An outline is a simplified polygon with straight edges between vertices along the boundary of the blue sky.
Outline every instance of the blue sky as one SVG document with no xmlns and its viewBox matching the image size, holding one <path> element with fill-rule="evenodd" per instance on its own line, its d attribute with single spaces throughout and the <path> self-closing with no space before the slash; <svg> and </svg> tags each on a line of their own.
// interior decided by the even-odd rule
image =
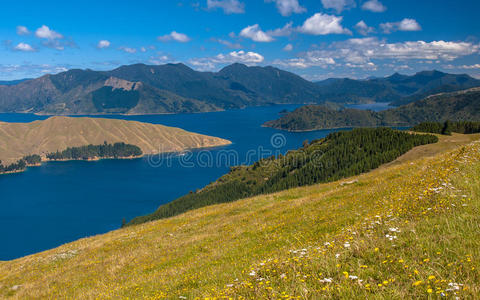
<svg viewBox="0 0 480 300">
<path fill-rule="evenodd" d="M 3 1 L 0 13 L 0 80 L 37 77 L 47 73 L 55 73 L 71 68 L 112 69 L 120 65 L 133 63 L 160 64 L 172 62 L 182 62 L 197 70 L 215 71 L 230 63 L 239 62 L 251 65 L 271 65 L 294 72 L 310 80 L 319 80 L 331 77 L 345 77 L 360 78 L 389 75 L 395 72 L 410 74 L 423 70 L 436 69 L 453 73 L 465 73 L 480 78 L 480 1 L 418 0 L 196 0 L 136 0 L 97 1 L 84 0 L 80 1 Z"/>
</svg>

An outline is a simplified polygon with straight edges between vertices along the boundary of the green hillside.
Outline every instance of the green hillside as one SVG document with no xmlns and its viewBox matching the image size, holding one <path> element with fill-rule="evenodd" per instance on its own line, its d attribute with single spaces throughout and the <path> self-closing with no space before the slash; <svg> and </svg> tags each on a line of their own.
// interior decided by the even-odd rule
<svg viewBox="0 0 480 300">
<path fill-rule="evenodd" d="M 292 131 L 300 131 L 335 128 L 367 127 L 386 126 L 412 126 L 424 122 L 443 122 L 447 120 L 456 121 L 480 121 L 480 89 L 474 87 L 473 89 L 457 92 L 434 95 L 419 101 L 398 107 L 379 112 L 361 110 L 348 108 L 340 109 L 332 109 L 323 105 L 309 105 L 301 107 L 290 113 L 285 114 L 276 120 L 266 122 L 263 126 Z"/>
<path fill-rule="evenodd" d="M 480 135 L 463 135 L 441 136 L 439 143 L 415 148 L 395 163 L 362 175 L 340 181 L 292 189 L 198 209 L 175 217 L 125 228 L 105 234 L 79 240 L 48 251 L 7 262 L 0 262 L 0 298 L 25 299 L 79 299 L 216 299 L 319 299 L 324 298 L 347 299 L 427 299 L 446 298 L 475 299 L 480 292 L 480 212 L 480 142 L 469 144 L 468 140 L 480 139 Z M 433 156 L 427 158 L 423 153 L 430 151 Z"/>
<path fill-rule="evenodd" d="M 387 128 L 378 128 L 374 129 L 358 129 L 333 133 L 322 139 L 314 141 L 295 151 L 289 151 L 285 156 L 273 157 L 261 160 L 250 166 L 239 166 L 232 168 L 230 172 L 199 191 L 186 195 L 159 207 L 157 211 L 149 215 L 135 218 L 131 221 L 130 225 L 172 216 L 194 209 L 209 205 L 228 202 L 251 196 L 279 191 L 295 187 L 333 181 L 372 170 L 385 163 L 390 162 L 414 147 L 437 142 L 438 138 L 432 135 L 414 134 L 397 131 Z"/>
</svg>

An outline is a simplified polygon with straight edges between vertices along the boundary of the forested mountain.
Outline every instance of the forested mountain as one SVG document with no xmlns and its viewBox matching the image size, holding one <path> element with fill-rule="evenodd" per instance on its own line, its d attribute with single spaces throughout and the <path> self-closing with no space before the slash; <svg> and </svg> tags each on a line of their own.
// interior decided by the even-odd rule
<svg viewBox="0 0 480 300">
<path fill-rule="evenodd" d="M 375 78 L 367 80 L 355 80 L 346 78 L 342 79 L 329 79 L 316 83 L 320 88 L 321 100 L 342 103 L 390 102 L 395 106 L 398 106 L 419 100 L 431 95 L 444 92 L 450 92 L 467 89 L 480 86 L 480 80 L 475 79 L 465 74 L 449 74 L 433 70 L 420 72 L 412 76 L 403 75 L 396 73 L 391 76 L 383 78 Z"/>
<path fill-rule="evenodd" d="M 255 195 L 274 192 L 290 188 L 324 182 L 328 182 L 355 175 L 374 169 L 383 164 L 391 161 L 416 146 L 437 142 L 438 138 L 432 135 L 416 134 L 411 134 L 386 128 L 364 129 L 331 133 L 326 138 L 314 141 L 295 151 L 290 151 L 284 156 L 272 157 L 261 160 L 250 166 L 241 166 L 233 167 L 229 173 L 221 177 L 217 181 L 198 191 L 189 194 L 163 205 L 151 215 L 136 218 L 129 224 L 135 224 L 176 215 L 197 208 L 215 204 L 228 202 Z"/>
<path fill-rule="evenodd" d="M 348 108 L 340 109 L 333 109 L 324 105 L 309 105 L 301 107 L 290 113 L 285 114 L 277 120 L 266 122 L 265 126 L 292 131 L 300 131 L 333 128 L 356 127 L 395 126 L 412 126 L 422 122 L 443 122 L 447 120 L 456 121 L 480 121 L 480 88 L 474 88 L 468 90 L 450 93 L 441 94 L 430 96 L 422 100 L 395 108 L 379 112 L 361 110 Z"/>
<path fill-rule="evenodd" d="M 233 64 L 216 73 L 208 72 L 198 72 L 182 64 L 170 64 L 154 66 L 135 64 L 136 65 L 123 66 L 111 71 L 71 70 L 54 75 L 46 75 L 34 80 L 29 80 L 12 86 L 0 85 L 0 112 L 30 112 L 51 114 L 124 113 L 136 114 L 145 113 L 168 113 L 209 111 L 275 103 L 320 103 L 321 99 L 316 85 L 294 74 L 271 67 L 250 67 L 240 64 Z"/>
<path fill-rule="evenodd" d="M 410 76 L 395 74 L 389 77 L 364 80 L 340 79 L 330 79 L 322 82 L 312 83 L 295 74 L 272 67 L 251 67 L 236 63 L 228 66 L 217 72 L 198 72 L 183 64 L 152 65 L 138 64 L 123 66 L 110 71 L 99 71 L 74 69 L 54 75 L 46 75 L 36 79 L 13 82 L 0 83 L 0 112 L 27 112 L 47 114 L 98 114 L 121 113 L 129 114 L 199 112 L 281 103 L 318 104 L 326 102 L 347 103 L 389 102 L 399 104 L 417 100 L 434 93 L 458 90 L 480 85 L 480 81 L 465 75 L 455 75 L 442 73 L 437 71 L 423 72 Z"/>
</svg>

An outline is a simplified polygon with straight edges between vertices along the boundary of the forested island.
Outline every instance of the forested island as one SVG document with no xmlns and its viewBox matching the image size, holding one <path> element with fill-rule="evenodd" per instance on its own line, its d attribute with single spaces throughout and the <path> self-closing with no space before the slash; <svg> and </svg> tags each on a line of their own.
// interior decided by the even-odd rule
<svg viewBox="0 0 480 300">
<path fill-rule="evenodd" d="M 422 100 L 399 107 L 378 112 L 347 108 L 335 108 L 331 106 L 321 105 L 311 105 L 303 106 L 290 113 L 285 114 L 276 120 L 266 122 L 264 126 L 291 131 L 304 131 L 337 128 L 368 127 L 387 126 L 391 127 L 412 126 L 419 123 L 426 122 L 465 121 L 480 121 L 480 89 L 476 88 L 473 89 L 451 93 L 440 94 L 428 97 Z"/>
<path fill-rule="evenodd" d="M 372 170 L 383 164 L 394 160 L 414 147 L 439 141 L 436 136 L 427 134 L 412 134 L 387 128 L 365 128 L 333 133 L 322 139 L 304 143 L 302 148 L 277 157 L 273 156 L 259 161 L 249 166 L 242 166 L 232 167 L 229 173 L 199 191 L 191 193 L 159 207 L 157 211 L 149 215 L 135 218 L 128 224 L 136 224 L 177 215 L 186 211 L 209 205 L 228 202 L 251 196 L 279 191 L 295 187 L 333 181 Z"/>
</svg>

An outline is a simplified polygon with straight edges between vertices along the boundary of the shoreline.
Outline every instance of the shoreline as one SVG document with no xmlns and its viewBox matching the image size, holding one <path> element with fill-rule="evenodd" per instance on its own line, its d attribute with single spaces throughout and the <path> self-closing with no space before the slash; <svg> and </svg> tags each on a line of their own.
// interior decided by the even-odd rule
<svg viewBox="0 0 480 300">
<path fill-rule="evenodd" d="M 150 155 L 178 154 L 179 155 L 186 151 L 193 151 L 205 149 L 210 149 L 215 148 L 224 147 L 234 144 L 227 139 L 228 143 L 219 145 L 212 146 L 208 146 L 196 148 L 189 148 L 177 151 L 163 152 L 143 154 L 138 156 L 118 157 L 97 157 L 85 159 L 49 159 L 42 157 L 41 163 L 28 165 L 24 169 L 5 172 L 0 172 L 0 176 L 5 175 L 21 173 L 25 172 L 28 168 L 33 167 L 40 167 L 43 163 L 56 162 L 82 161 L 90 162 L 94 162 L 104 160 L 127 160 L 140 159 Z"/>
<path fill-rule="evenodd" d="M 268 126 L 262 123 L 261 127 L 270 128 L 278 130 L 290 132 L 295 133 L 310 132 L 314 131 L 327 130 L 346 129 L 363 128 L 370 128 L 387 127 L 391 127 L 389 128 L 396 127 L 409 127 L 414 126 L 405 124 L 401 125 L 389 125 L 369 126 L 348 126 L 338 127 L 318 128 L 313 129 L 297 130 L 293 130 Z"/>
</svg>

